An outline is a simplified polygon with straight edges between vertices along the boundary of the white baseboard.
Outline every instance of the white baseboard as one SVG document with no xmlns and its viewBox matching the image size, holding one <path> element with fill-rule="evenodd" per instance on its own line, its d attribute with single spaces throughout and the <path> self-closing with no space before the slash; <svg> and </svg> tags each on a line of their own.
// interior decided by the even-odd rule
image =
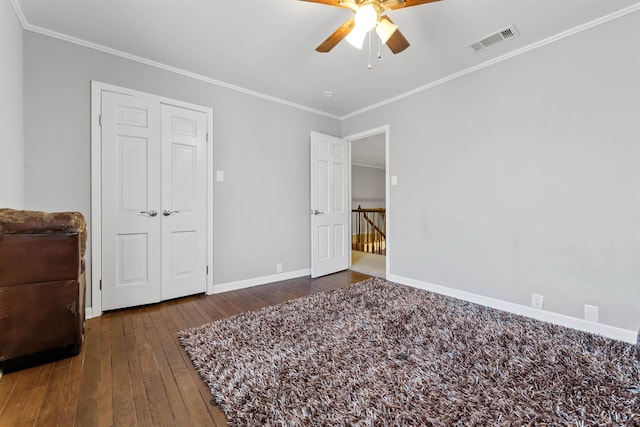
<svg viewBox="0 0 640 427">
<path fill-rule="evenodd" d="M 613 339 L 635 344 L 637 332 L 569 316 L 530 307 L 514 303 L 442 286 L 400 276 L 394 275 L 387 275 L 387 280 L 401 284 L 429 291 L 485 306 L 547 322 L 579 330 L 597 334 Z"/>
<path fill-rule="evenodd" d="M 214 285 L 212 292 L 207 292 L 208 295 L 232 291 L 265 284 L 301 277 L 310 275 L 310 269 L 304 269 L 295 271 L 281 273 L 273 275 L 260 277 L 220 284 Z"/>
<path fill-rule="evenodd" d="M 210 287 L 207 287 L 206 295 L 211 295 L 250 287 L 260 285 L 306 276 L 310 276 L 310 269 L 303 269 L 295 271 L 281 273 L 273 275 L 254 278 L 222 284 L 213 285 L 213 290 L 209 291 Z M 89 319 L 94 317 L 92 307 L 87 307 L 85 311 L 85 318 Z"/>
</svg>

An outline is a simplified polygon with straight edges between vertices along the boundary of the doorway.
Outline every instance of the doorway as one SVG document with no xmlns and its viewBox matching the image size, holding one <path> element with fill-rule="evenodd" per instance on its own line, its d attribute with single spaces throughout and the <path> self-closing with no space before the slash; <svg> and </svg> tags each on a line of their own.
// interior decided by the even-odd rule
<svg viewBox="0 0 640 427">
<path fill-rule="evenodd" d="M 387 210 L 388 204 L 387 177 L 388 130 L 386 127 L 350 137 L 351 157 L 351 270 L 378 277 L 386 277 L 388 261 L 388 219 Z"/>
</svg>

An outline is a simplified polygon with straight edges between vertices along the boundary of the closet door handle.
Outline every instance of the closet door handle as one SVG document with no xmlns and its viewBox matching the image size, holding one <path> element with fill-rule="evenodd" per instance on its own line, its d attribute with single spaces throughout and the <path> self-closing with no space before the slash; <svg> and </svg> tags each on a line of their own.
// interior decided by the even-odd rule
<svg viewBox="0 0 640 427">
<path fill-rule="evenodd" d="M 158 213 L 154 210 L 149 210 L 151 211 L 140 211 L 141 214 L 145 214 L 151 216 L 149 217 L 153 217 L 157 216 Z"/>
<path fill-rule="evenodd" d="M 165 216 L 169 216 L 174 213 L 179 213 L 179 211 L 173 211 L 165 209 L 163 212 L 164 217 Z"/>
</svg>

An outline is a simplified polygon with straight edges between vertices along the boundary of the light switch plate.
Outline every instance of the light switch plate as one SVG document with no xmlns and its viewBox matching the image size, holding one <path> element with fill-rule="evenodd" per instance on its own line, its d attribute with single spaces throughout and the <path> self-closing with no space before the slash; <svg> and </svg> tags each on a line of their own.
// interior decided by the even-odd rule
<svg viewBox="0 0 640 427">
<path fill-rule="evenodd" d="M 398 184 L 398 177 L 394 175 L 392 176 L 391 177 L 391 185 L 395 185 L 394 186 Z"/>
<path fill-rule="evenodd" d="M 219 182 L 224 182 L 224 171 L 217 171 L 216 174 L 216 181 Z"/>
</svg>

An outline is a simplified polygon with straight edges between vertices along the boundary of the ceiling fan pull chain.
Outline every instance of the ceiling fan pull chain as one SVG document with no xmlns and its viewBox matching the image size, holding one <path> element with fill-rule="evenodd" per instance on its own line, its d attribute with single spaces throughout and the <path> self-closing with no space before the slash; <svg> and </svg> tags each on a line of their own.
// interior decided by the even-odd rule
<svg viewBox="0 0 640 427">
<path fill-rule="evenodd" d="M 371 31 L 369 31 L 368 36 L 368 42 L 369 56 L 369 60 L 368 69 L 370 70 L 372 69 L 371 58 Z"/>
<path fill-rule="evenodd" d="M 381 51 L 382 41 L 379 35 L 378 36 L 378 53 L 377 55 L 378 59 L 381 59 Z"/>
</svg>

